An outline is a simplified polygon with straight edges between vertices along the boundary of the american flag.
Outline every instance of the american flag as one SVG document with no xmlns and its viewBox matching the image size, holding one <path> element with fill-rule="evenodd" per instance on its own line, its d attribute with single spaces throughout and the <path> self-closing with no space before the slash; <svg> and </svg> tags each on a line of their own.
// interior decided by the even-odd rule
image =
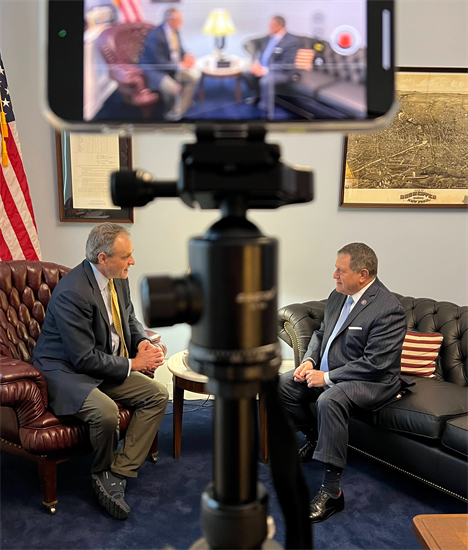
<svg viewBox="0 0 468 550">
<path fill-rule="evenodd" d="M 0 180 L 0 260 L 41 260 L 41 253 L 34 214 L 26 176 L 23 166 L 19 139 L 4 67 L 0 54 L 0 117 L 1 145 Z"/>
<path fill-rule="evenodd" d="M 143 21 L 143 16 L 140 5 L 139 0 L 113 0 L 113 3 L 119 11 L 124 22 L 139 22 Z"/>
</svg>

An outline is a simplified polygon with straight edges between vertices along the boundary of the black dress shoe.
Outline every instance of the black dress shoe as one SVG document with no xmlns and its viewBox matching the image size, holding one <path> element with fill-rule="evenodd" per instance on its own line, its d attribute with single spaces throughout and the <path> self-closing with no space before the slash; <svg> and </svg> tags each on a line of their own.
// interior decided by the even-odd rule
<svg viewBox="0 0 468 550">
<path fill-rule="evenodd" d="M 120 476 L 114 474 L 107 469 L 96 474 L 92 474 L 92 482 L 94 490 L 98 498 L 99 503 L 104 506 L 111 516 L 117 519 L 127 519 L 130 514 L 130 508 L 124 499 L 126 483 L 126 479 Z"/>
<path fill-rule="evenodd" d="M 343 510 L 344 508 L 344 496 L 342 490 L 338 498 L 334 498 L 332 497 L 321 489 L 315 496 L 310 505 L 310 509 L 309 518 L 312 523 L 318 523 L 324 521 L 334 514 Z"/>
<path fill-rule="evenodd" d="M 303 463 L 312 461 L 314 452 L 317 444 L 316 440 L 315 442 L 314 442 L 307 440 L 304 446 L 299 449 L 298 453 L 299 457 L 299 461 Z"/>
</svg>

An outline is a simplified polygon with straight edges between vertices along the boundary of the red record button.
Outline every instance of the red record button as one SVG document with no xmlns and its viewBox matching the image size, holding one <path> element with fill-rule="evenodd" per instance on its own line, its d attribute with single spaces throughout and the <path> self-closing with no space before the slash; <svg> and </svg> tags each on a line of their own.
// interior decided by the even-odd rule
<svg viewBox="0 0 468 550">
<path fill-rule="evenodd" d="M 351 33 L 345 32 L 341 32 L 343 33 L 340 33 L 337 39 L 337 43 L 341 48 L 345 49 L 351 47 L 353 43 L 353 36 Z"/>
</svg>

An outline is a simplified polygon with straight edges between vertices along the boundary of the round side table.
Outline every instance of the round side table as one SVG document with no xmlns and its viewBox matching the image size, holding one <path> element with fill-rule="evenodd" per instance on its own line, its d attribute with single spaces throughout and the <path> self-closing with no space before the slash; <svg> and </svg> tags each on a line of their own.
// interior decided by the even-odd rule
<svg viewBox="0 0 468 550">
<path fill-rule="evenodd" d="M 176 354 L 169 359 L 166 366 L 173 375 L 173 456 L 175 460 L 180 458 L 182 428 L 184 393 L 185 390 L 207 395 L 210 393 L 207 388 L 208 377 L 197 373 L 185 366 L 183 357 L 187 355 L 187 351 L 183 351 Z M 259 412 L 261 455 L 262 462 L 266 463 L 268 459 L 267 428 L 266 407 L 265 398 L 261 392 L 259 395 Z"/>
</svg>

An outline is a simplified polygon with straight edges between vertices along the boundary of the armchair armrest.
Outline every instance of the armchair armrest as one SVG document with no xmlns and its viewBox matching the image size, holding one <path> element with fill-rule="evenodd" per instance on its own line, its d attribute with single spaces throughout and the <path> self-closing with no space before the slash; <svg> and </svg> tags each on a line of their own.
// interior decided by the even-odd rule
<svg viewBox="0 0 468 550">
<path fill-rule="evenodd" d="M 150 330 L 146 330 L 148 337 L 153 345 L 158 346 L 163 352 L 165 357 L 167 354 L 167 347 L 165 343 L 161 341 L 161 335 L 155 332 Z"/>
<path fill-rule="evenodd" d="M 321 322 L 323 318 L 326 300 L 322 301 L 311 301 L 311 302 L 291 304 L 280 309 L 278 313 L 278 336 L 292 348 L 294 353 L 295 367 L 299 366 L 314 331 L 320 328 Z"/>
<path fill-rule="evenodd" d="M 48 399 L 46 382 L 42 372 L 32 365 L 23 361 L 15 359 L 11 359 L 4 356 L 0 356 L 0 384 L 5 385 L 17 381 L 31 380 L 36 385 L 38 389 L 45 408 L 48 408 Z"/>
</svg>

